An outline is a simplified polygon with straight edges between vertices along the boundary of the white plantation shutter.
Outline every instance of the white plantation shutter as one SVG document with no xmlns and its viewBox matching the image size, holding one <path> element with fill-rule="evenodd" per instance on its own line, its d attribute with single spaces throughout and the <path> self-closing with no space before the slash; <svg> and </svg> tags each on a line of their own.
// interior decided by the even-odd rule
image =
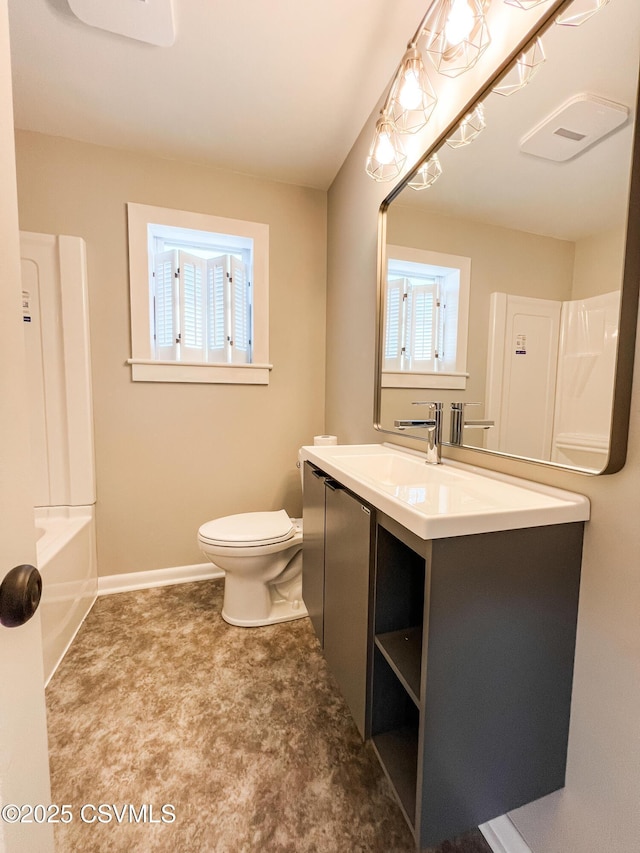
<svg viewBox="0 0 640 853">
<path fill-rule="evenodd" d="M 429 369 L 433 370 L 435 366 L 435 351 L 437 338 L 436 315 L 436 283 L 411 286 L 409 293 L 408 320 L 408 342 L 406 348 L 406 354 L 410 361 L 411 370 L 421 369 L 425 370 Z"/>
<path fill-rule="evenodd" d="M 175 360 L 177 356 L 178 318 L 178 283 L 177 274 L 178 262 L 176 250 L 155 253 L 153 282 L 154 286 L 154 331 L 155 357 L 160 360 Z"/>
<path fill-rule="evenodd" d="M 230 263 L 231 273 L 231 335 L 232 341 L 231 362 L 236 363 L 247 363 L 251 362 L 250 351 L 250 341 L 251 335 L 250 320 L 248 279 L 245 264 L 231 255 Z"/>
<path fill-rule="evenodd" d="M 388 280 L 387 285 L 386 297 L 384 369 L 391 370 L 400 370 L 402 357 L 403 301 L 406 279 L 401 278 L 393 280 Z"/>
<path fill-rule="evenodd" d="M 252 334 L 251 293 L 247 265 L 233 255 L 226 254 L 206 259 L 178 249 L 156 253 L 154 257 L 154 301 L 155 357 L 160 360 L 174 361 L 247 364 L 251 363 Z"/>
<path fill-rule="evenodd" d="M 206 331 L 207 361 L 212 362 L 228 362 L 228 341 L 227 318 L 230 314 L 228 280 L 230 275 L 229 264 L 229 255 L 224 255 L 207 260 L 207 320 Z"/>
<path fill-rule="evenodd" d="M 206 270 L 206 260 L 180 250 L 179 255 L 180 306 L 180 327 L 181 361 L 205 361 L 205 326 L 206 304 L 205 292 Z"/>
</svg>

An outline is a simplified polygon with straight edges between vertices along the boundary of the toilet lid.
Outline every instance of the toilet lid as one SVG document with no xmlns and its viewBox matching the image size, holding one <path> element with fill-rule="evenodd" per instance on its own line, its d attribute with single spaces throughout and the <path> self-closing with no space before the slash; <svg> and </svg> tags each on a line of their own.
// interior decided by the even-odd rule
<svg viewBox="0 0 640 853">
<path fill-rule="evenodd" d="M 295 529 L 290 518 L 285 510 L 269 512 L 257 512 L 237 514 L 219 518 L 203 524 L 199 530 L 199 536 L 201 540 L 212 544 L 232 546 L 263 545 L 286 541 L 294 536 Z"/>
</svg>

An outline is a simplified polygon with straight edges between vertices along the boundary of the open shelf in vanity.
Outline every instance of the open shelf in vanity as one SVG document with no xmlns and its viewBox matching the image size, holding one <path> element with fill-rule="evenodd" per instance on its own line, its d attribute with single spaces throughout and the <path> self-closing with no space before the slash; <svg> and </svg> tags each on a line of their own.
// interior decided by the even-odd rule
<svg viewBox="0 0 640 853">
<path fill-rule="evenodd" d="M 373 659 L 371 693 L 372 723 L 371 734 L 374 747 L 410 825 L 415 828 L 418 768 L 419 730 L 421 704 L 422 662 L 425 577 L 426 557 L 411 548 L 388 530 L 383 521 L 377 528 L 376 537 L 373 636 Z"/>
</svg>

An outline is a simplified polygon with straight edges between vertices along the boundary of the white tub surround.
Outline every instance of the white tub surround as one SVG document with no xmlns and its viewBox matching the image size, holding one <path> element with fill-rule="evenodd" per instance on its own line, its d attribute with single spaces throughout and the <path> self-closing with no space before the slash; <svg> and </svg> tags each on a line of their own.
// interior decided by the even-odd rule
<svg viewBox="0 0 640 853">
<path fill-rule="evenodd" d="M 95 600 L 97 591 L 97 570 L 95 540 L 95 505 L 96 499 L 87 277 L 84 241 L 80 238 L 21 232 L 21 266 L 23 297 L 23 315 L 28 372 L 33 488 L 37 534 L 37 563 L 43 578 L 42 617 L 45 677 L 48 681 Z"/>
<path fill-rule="evenodd" d="M 90 505 L 83 507 L 53 507 L 37 509 L 35 514 L 37 561 L 43 580 L 43 594 L 41 604 L 41 615 L 45 685 L 48 683 L 96 599 L 97 571 L 95 537 L 95 507 Z"/>
</svg>

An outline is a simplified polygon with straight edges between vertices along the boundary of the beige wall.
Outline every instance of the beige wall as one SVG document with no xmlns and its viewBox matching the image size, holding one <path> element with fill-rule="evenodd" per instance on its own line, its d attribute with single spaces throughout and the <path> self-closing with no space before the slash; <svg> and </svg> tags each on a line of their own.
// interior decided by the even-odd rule
<svg viewBox="0 0 640 853">
<path fill-rule="evenodd" d="M 587 494 L 592 501 L 592 517 L 586 529 L 566 788 L 514 813 L 513 818 L 534 853 L 624 853 L 637 848 L 640 835 L 640 621 L 640 527 L 637 510 L 640 487 L 640 371 L 637 371 L 632 407 L 627 465 L 618 475 L 600 477 L 572 474 L 532 465 L 492 459 L 470 451 L 448 449 L 447 455 Z M 329 192 L 328 246 L 327 431 L 338 434 L 344 442 L 375 442 L 385 438 L 372 428 L 374 368 L 378 207 L 391 187 L 374 183 L 365 175 L 364 165 L 376 117 L 373 113 Z M 491 8 L 506 24 L 477 69 L 456 80 L 458 96 L 454 99 L 447 81 L 449 99 L 436 110 L 432 128 L 410 143 L 414 152 L 427 148 L 499 62 L 512 40 L 546 10 L 541 7 L 519 16 L 502 4 Z"/>
<path fill-rule="evenodd" d="M 580 240 L 575 243 L 575 261 L 574 276 L 571 299 L 583 299 L 617 290 L 622 285 L 624 249 L 626 234 L 626 227 L 618 227 Z"/>
<path fill-rule="evenodd" d="M 20 131 L 16 136 L 20 229 L 82 236 L 87 244 L 96 448 L 98 561 L 101 576 L 205 562 L 195 543 L 198 526 L 206 520 L 229 513 L 284 508 L 297 515 L 301 506 L 296 450 L 324 428 L 324 373 L 326 250 L 326 192 L 261 180 L 238 174 Z M 270 227 L 270 359 L 274 366 L 268 387 L 196 384 L 132 383 L 126 359 L 130 357 L 129 302 L 126 203 L 130 201 L 268 223 Z"/>
</svg>

